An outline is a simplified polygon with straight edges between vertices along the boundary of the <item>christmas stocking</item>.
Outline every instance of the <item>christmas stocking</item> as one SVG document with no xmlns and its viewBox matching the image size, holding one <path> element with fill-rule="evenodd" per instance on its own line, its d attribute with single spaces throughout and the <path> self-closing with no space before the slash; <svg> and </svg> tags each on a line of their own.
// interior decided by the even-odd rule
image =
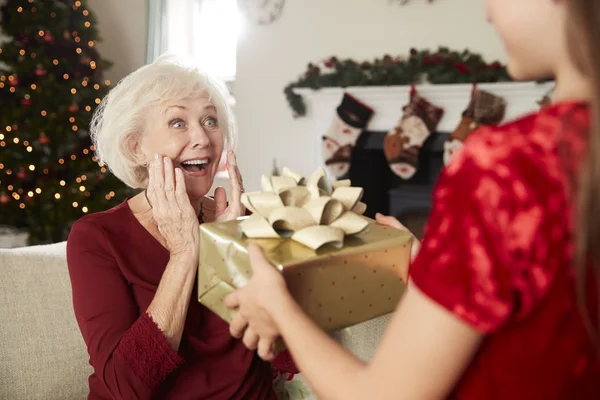
<svg viewBox="0 0 600 400">
<path fill-rule="evenodd" d="M 444 153 L 443 160 L 445 165 L 449 164 L 455 154 L 462 148 L 467 137 L 475 130 L 483 125 L 495 125 L 501 122 L 504 116 L 506 105 L 505 100 L 500 97 L 476 88 L 473 91 L 471 100 L 466 110 L 463 112 L 461 121 L 455 130 L 449 137 L 444 144 Z"/>
<path fill-rule="evenodd" d="M 343 98 L 342 103 L 338 106 L 332 123 L 328 130 L 323 137 L 322 150 L 323 158 L 325 166 L 330 174 L 336 178 L 340 178 L 347 174 L 350 166 L 352 150 L 361 132 L 365 128 L 373 113 L 372 109 L 352 96 L 346 93 Z"/>
<path fill-rule="evenodd" d="M 389 165 L 393 172 L 403 179 L 407 180 L 413 177 L 417 170 L 419 163 L 418 159 L 420 150 L 423 144 L 430 134 L 435 131 L 444 113 L 443 109 L 435 106 L 421 96 L 413 89 L 411 93 L 410 103 L 403 108 L 404 114 L 395 128 L 389 132 L 384 141 L 384 152 Z"/>
</svg>

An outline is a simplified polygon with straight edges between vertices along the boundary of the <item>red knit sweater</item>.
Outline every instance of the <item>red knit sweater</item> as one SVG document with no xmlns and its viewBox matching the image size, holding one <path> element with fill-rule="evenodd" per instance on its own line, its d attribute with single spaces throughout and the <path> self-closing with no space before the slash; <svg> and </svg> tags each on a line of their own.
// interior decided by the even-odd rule
<svg viewBox="0 0 600 400">
<path fill-rule="evenodd" d="M 147 399 L 151 398 L 188 399 L 274 399 L 271 366 L 246 349 L 242 342 L 230 337 L 227 323 L 197 302 L 194 288 L 179 350 L 175 351 L 168 343 L 163 334 L 145 311 L 152 300 L 169 259 L 169 253 L 135 218 L 126 202 L 110 210 L 86 216 L 73 225 L 67 244 L 67 259 L 72 286 L 75 315 L 87 347 L 94 371 L 89 379 L 90 399 Z M 274 363 L 287 372 L 296 372 L 287 352 Z"/>
</svg>

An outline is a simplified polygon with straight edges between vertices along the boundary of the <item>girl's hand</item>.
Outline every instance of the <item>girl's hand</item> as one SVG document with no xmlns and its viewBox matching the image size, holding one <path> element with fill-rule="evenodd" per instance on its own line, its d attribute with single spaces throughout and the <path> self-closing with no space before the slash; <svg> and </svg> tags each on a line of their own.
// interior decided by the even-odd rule
<svg viewBox="0 0 600 400">
<path fill-rule="evenodd" d="M 381 225 L 388 226 L 396 229 L 405 231 L 409 232 L 410 231 L 395 218 L 390 216 L 385 216 L 377 212 L 376 217 L 376 222 Z M 421 242 L 413 235 L 413 240 L 411 250 L 411 263 L 413 262 L 417 255 L 419 251 L 421 246 Z"/>
<path fill-rule="evenodd" d="M 157 224 L 160 233 L 166 242 L 166 246 L 172 256 L 187 254 L 197 256 L 198 252 L 199 232 L 199 224 L 197 216 L 187 194 L 183 172 L 180 168 L 174 168 L 171 159 L 157 155 L 149 166 L 149 181 L 147 189 L 148 199 L 152 208 L 153 217 Z"/>
<path fill-rule="evenodd" d="M 214 197 L 216 208 L 213 220 L 217 222 L 222 221 L 226 221 L 235 219 L 245 214 L 245 208 L 241 202 L 241 196 L 244 191 L 242 177 L 237 165 L 237 161 L 233 151 L 229 150 L 227 153 L 227 166 L 230 182 L 230 198 L 228 202 L 226 193 L 224 189 L 220 187 L 215 190 Z"/>
<path fill-rule="evenodd" d="M 235 291 L 225 299 L 225 305 L 231 309 L 239 309 L 239 312 L 230 325 L 230 333 L 237 338 L 241 338 L 248 349 L 253 350 L 258 350 L 258 355 L 265 360 L 272 360 L 275 355 L 273 350 L 275 342 L 280 333 L 279 329 L 273 315 L 272 307 L 280 304 L 291 299 L 283 277 L 265 257 L 263 251 L 259 246 L 252 244 L 248 248 L 253 274 L 247 285 Z"/>
</svg>

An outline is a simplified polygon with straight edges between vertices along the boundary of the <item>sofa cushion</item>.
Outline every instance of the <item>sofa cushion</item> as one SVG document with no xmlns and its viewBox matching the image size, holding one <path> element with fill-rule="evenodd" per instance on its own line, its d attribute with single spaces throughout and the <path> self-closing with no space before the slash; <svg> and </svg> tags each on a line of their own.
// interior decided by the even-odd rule
<svg viewBox="0 0 600 400">
<path fill-rule="evenodd" d="M 2 340 L 0 355 L 0 399 L 85 399 L 89 393 L 87 379 L 92 370 L 88 362 L 88 355 L 73 313 L 70 283 L 65 254 L 65 243 L 0 251 L 0 336 Z"/>
</svg>

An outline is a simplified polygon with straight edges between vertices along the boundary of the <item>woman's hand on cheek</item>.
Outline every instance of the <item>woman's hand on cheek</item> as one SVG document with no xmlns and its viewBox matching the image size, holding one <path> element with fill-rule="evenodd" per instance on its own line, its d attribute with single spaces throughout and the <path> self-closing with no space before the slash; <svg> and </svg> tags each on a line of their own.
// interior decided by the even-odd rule
<svg viewBox="0 0 600 400">
<path fill-rule="evenodd" d="M 257 350 L 260 357 L 266 360 L 271 360 L 274 356 L 273 350 L 274 344 L 280 332 L 273 314 L 273 307 L 282 303 L 289 294 L 283 277 L 265 257 L 261 248 L 256 245 L 250 245 L 248 249 L 253 271 L 253 275 L 247 285 L 237 290 L 225 299 L 225 305 L 231 309 L 238 309 L 238 313 L 230 325 L 230 333 L 237 338 L 241 338 L 246 346 L 251 350 Z"/>
<path fill-rule="evenodd" d="M 214 196 L 216 205 L 215 216 L 215 221 L 226 221 L 235 219 L 245 214 L 245 208 L 241 202 L 241 196 L 244 191 L 243 184 L 243 180 L 238 167 L 236 157 L 232 150 L 227 151 L 227 166 L 230 184 L 230 197 L 228 202 L 224 188 L 216 188 Z"/>
<path fill-rule="evenodd" d="M 180 168 L 174 168 L 170 158 L 157 155 L 149 167 L 149 180 L 147 190 L 147 196 L 152 208 L 153 217 L 171 255 L 179 255 L 184 254 L 197 255 L 197 245 L 199 238 L 199 225 L 197 216 L 190 202 L 187 194 L 183 172 Z"/>
</svg>

